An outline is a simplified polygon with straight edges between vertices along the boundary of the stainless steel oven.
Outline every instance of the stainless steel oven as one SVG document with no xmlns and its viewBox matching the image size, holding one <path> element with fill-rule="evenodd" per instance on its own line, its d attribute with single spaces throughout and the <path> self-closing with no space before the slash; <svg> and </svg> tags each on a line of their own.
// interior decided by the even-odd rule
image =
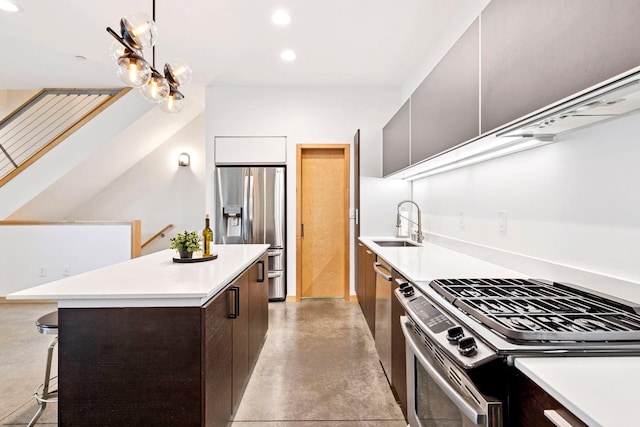
<svg viewBox="0 0 640 427">
<path fill-rule="evenodd" d="M 503 425 L 503 416 L 502 401 L 482 394 L 463 370 L 457 367 L 455 363 L 439 350 L 415 329 L 414 324 L 404 315 L 400 320 L 406 344 L 407 393 L 407 417 L 411 427 L 425 427 L 484 426 L 498 427 Z"/>
<path fill-rule="evenodd" d="M 411 427 L 454 426 L 508 426 L 513 413 L 509 405 L 512 385 L 509 380 L 513 373 L 513 358 L 532 356 L 540 357 L 621 355 L 640 355 L 640 308 L 635 304 L 569 284 L 530 279 L 512 278 L 508 279 L 446 279 L 402 284 L 394 293 L 405 311 L 401 325 L 406 344 L 407 414 Z"/>
</svg>

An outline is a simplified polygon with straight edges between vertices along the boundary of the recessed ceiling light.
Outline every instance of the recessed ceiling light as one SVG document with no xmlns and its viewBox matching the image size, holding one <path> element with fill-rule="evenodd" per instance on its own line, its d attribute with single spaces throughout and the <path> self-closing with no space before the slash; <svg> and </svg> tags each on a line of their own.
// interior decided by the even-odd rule
<svg viewBox="0 0 640 427">
<path fill-rule="evenodd" d="M 277 10 L 272 16 L 272 20 L 276 25 L 285 26 L 289 24 L 291 20 L 291 18 L 287 11 L 281 10 Z"/>
<path fill-rule="evenodd" d="M 9 0 L 0 0 L 0 10 L 8 12 L 19 12 L 22 10 L 20 6 Z"/>
<path fill-rule="evenodd" d="M 288 49 L 282 51 L 280 56 L 282 60 L 289 62 L 293 61 L 296 59 L 296 55 L 292 50 Z"/>
</svg>

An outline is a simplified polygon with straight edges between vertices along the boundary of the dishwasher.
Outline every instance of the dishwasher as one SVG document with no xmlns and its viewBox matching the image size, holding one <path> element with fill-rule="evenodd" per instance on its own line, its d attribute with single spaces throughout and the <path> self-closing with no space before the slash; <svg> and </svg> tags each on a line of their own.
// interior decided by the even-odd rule
<svg viewBox="0 0 640 427">
<path fill-rule="evenodd" d="M 375 345 L 383 368 L 389 382 L 391 384 L 391 359 L 392 337 L 391 331 L 392 293 L 392 278 L 391 267 L 381 258 L 377 257 L 372 267 L 376 273 L 375 324 Z"/>
</svg>

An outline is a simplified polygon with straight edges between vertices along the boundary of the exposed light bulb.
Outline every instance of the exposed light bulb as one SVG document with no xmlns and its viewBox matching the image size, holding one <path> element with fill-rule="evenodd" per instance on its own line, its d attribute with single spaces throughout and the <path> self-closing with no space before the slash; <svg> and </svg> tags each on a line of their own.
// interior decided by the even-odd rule
<svg viewBox="0 0 640 427">
<path fill-rule="evenodd" d="M 186 85 L 191 81 L 192 75 L 192 69 L 184 59 L 176 58 L 166 64 L 165 63 L 164 71 L 165 75 L 169 80 L 173 80 L 174 84 L 178 86 Z"/>
<path fill-rule="evenodd" d="M 183 110 L 183 99 L 180 99 L 170 94 L 160 108 L 165 112 L 172 113 L 177 113 Z"/>
<path fill-rule="evenodd" d="M 155 22 L 147 15 L 143 13 L 137 12 L 128 15 L 121 19 L 121 25 L 120 23 L 122 37 L 128 42 L 130 46 L 136 49 L 150 48 L 155 44 L 157 37 L 157 27 Z"/>
<path fill-rule="evenodd" d="M 153 73 L 153 74 L 148 83 L 140 88 L 140 91 L 144 98 L 149 101 L 158 103 L 163 102 L 165 98 L 169 95 L 170 91 L 170 86 L 166 79 L 158 73 Z"/>
<path fill-rule="evenodd" d="M 132 61 L 129 65 L 129 80 L 131 81 L 135 81 L 137 73 L 138 69 L 137 71 L 136 63 L 135 65 Z"/>
<path fill-rule="evenodd" d="M 138 87 L 145 85 L 151 77 L 151 68 L 147 62 L 144 59 L 137 55 L 132 53 L 126 53 L 117 60 L 117 75 L 127 86 Z"/>
</svg>

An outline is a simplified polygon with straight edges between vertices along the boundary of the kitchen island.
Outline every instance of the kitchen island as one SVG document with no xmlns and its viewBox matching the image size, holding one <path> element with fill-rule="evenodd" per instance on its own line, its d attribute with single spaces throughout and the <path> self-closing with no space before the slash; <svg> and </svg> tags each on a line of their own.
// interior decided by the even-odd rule
<svg viewBox="0 0 640 427">
<path fill-rule="evenodd" d="M 172 262 L 175 251 L 167 250 L 11 294 L 7 299 L 57 299 L 59 318 L 59 406 L 58 418 L 60 426 L 115 425 L 226 425 L 239 401 L 266 334 L 268 322 L 268 282 L 266 278 L 267 245 L 216 245 L 211 250 L 219 255 L 215 260 L 185 264 Z"/>
</svg>

